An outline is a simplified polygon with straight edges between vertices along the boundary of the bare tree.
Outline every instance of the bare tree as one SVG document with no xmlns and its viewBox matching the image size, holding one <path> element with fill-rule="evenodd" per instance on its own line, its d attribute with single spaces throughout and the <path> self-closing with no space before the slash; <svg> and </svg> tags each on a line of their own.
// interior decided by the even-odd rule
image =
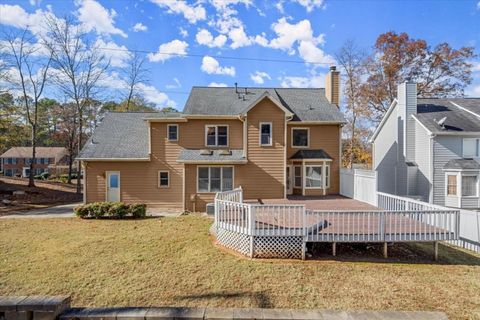
<svg viewBox="0 0 480 320">
<path fill-rule="evenodd" d="M 134 51 L 133 55 L 130 60 L 128 65 L 124 68 L 125 79 L 127 86 L 127 93 L 125 98 L 126 102 L 126 111 L 130 110 L 132 100 L 139 94 L 137 93 L 138 85 L 142 83 L 147 83 L 149 80 L 149 73 L 148 69 L 144 68 L 145 57 L 138 52 L 139 51 Z"/>
<path fill-rule="evenodd" d="M 33 36 L 27 26 L 21 33 L 10 33 L 5 35 L 5 39 L 8 44 L 8 56 L 12 66 L 15 70 L 17 74 L 11 80 L 15 85 L 20 87 L 22 94 L 22 101 L 26 118 L 31 130 L 32 157 L 29 166 L 29 187 L 34 187 L 34 166 L 36 162 L 37 131 L 38 127 L 38 114 L 39 100 L 43 93 L 47 79 L 48 72 L 52 58 L 50 55 L 47 59 L 34 56 L 39 48 L 32 43 Z"/>
<path fill-rule="evenodd" d="M 76 146 L 78 155 L 83 145 L 83 138 L 85 118 L 85 111 L 90 100 L 97 93 L 99 81 L 109 67 L 109 63 L 101 52 L 99 48 L 90 44 L 87 34 L 80 25 L 75 25 L 72 18 L 68 16 L 63 19 L 58 19 L 52 16 L 47 16 L 45 21 L 46 31 L 43 40 L 45 46 L 52 56 L 54 67 L 57 71 L 54 78 L 58 86 L 66 97 L 74 103 L 76 110 L 75 114 L 76 118 L 77 138 Z M 77 170 L 78 177 L 77 182 L 77 193 L 81 193 L 81 164 L 79 160 Z"/>
<path fill-rule="evenodd" d="M 345 164 L 351 168 L 355 158 L 355 154 L 360 151 L 356 148 L 356 143 L 358 139 L 357 134 L 361 134 L 358 121 L 368 118 L 370 112 L 367 104 L 363 101 L 362 88 L 362 78 L 366 73 L 366 53 L 357 46 L 354 40 L 347 40 L 336 55 L 336 59 L 343 70 L 344 82 L 345 108 L 345 112 L 349 122 L 347 127 L 350 135 L 349 140 L 348 163 Z"/>
</svg>

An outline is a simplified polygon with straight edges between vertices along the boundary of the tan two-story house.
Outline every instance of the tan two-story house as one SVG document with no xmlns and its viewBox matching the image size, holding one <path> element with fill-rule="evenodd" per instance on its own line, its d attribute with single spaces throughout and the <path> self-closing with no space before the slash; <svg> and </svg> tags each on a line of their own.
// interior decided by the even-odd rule
<svg viewBox="0 0 480 320">
<path fill-rule="evenodd" d="M 339 193 L 339 179 L 341 127 L 346 121 L 338 108 L 339 92 L 339 74 L 333 67 L 328 75 L 326 89 L 294 88 L 281 88 L 193 87 L 182 113 L 109 113 L 86 144 L 78 158 L 83 161 L 85 173 L 85 202 L 107 201 L 140 202 L 155 207 L 177 208 L 190 211 L 204 211 L 207 203 L 213 202 L 215 193 L 242 186 L 245 199 L 281 199 L 289 195 L 320 196 Z"/>
</svg>

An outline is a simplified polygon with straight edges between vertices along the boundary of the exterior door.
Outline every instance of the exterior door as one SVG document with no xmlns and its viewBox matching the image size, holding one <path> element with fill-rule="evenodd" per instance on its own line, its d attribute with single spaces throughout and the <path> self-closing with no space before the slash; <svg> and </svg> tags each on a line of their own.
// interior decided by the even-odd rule
<svg viewBox="0 0 480 320">
<path fill-rule="evenodd" d="M 106 193 L 107 193 L 106 200 L 109 202 L 120 202 L 120 172 L 115 172 L 111 171 L 106 173 L 107 184 L 107 188 Z"/>
<path fill-rule="evenodd" d="M 287 195 L 292 195 L 293 193 L 293 171 L 292 166 L 288 165 L 287 167 L 286 165 L 287 189 Z"/>
</svg>

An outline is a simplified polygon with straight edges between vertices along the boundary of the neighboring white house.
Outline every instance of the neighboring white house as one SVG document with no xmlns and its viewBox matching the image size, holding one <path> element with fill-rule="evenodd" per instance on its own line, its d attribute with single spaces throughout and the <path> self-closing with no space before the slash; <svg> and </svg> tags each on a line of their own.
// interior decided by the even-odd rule
<svg viewBox="0 0 480 320">
<path fill-rule="evenodd" d="M 378 191 L 404 196 L 415 197 L 434 204 L 466 209 L 480 209 L 479 191 L 480 175 L 480 98 L 439 98 L 417 99 L 417 87 L 415 83 L 407 82 L 398 86 L 398 97 L 391 105 L 375 132 L 371 140 L 373 144 L 373 170 L 377 171 L 378 183 Z"/>
</svg>

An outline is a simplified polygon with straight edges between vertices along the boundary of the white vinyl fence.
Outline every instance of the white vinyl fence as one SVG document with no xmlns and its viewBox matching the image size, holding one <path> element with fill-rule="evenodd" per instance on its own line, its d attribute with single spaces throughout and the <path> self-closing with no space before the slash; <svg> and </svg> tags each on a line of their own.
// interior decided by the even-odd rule
<svg viewBox="0 0 480 320">
<path fill-rule="evenodd" d="M 340 194 L 347 197 L 374 205 L 376 205 L 377 177 L 376 172 L 371 170 L 353 169 L 340 169 Z"/>
</svg>

